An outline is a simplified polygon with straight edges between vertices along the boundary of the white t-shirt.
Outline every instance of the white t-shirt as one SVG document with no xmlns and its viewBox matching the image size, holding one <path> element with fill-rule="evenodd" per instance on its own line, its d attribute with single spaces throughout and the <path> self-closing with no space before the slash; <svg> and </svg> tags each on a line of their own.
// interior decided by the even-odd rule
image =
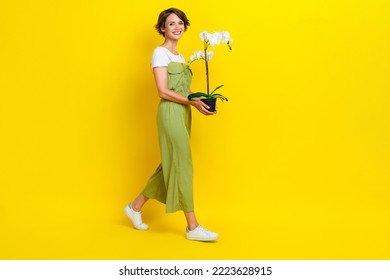
<svg viewBox="0 0 390 280">
<path fill-rule="evenodd" d="M 185 61 L 184 57 L 180 54 L 176 55 L 174 54 L 164 47 L 159 46 L 154 49 L 154 51 L 152 57 L 151 64 L 151 68 L 158 67 L 167 67 L 170 62 L 172 61 L 181 63 L 185 63 Z"/>
</svg>

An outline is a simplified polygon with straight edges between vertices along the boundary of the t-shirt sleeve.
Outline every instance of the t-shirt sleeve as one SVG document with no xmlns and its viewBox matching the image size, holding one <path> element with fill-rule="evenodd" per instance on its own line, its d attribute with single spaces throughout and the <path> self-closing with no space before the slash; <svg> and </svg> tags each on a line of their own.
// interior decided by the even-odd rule
<svg viewBox="0 0 390 280">
<path fill-rule="evenodd" d="M 159 48 L 156 48 L 153 53 L 151 62 L 151 66 L 152 68 L 159 67 L 167 67 L 170 62 L 170 61 L 169 57 L 165 51 Z"/>
</svg>

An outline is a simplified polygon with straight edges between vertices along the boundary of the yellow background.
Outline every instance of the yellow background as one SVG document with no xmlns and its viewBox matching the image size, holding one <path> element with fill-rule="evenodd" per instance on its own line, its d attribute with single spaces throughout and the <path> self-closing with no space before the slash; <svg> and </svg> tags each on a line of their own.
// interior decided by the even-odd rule
<svg viewBox="0 0 390 280">
<path fill-rule="evenodd" d="M 1 0 L 0 5 L 0 128 L 1 134 L 0 157 L 0 259 L 390 259 L 390 253 L 390 115 L 389 111 L 390 69 L 390 5 L 387 0 L 271 1 L 172 1 L 50 1 L 46 0 L 26 1 Z M 231 52 L 224 46 L 217 46 L 210 66 L 212 87 L 224 84 L 220 92 L 230 98 L 228 103 L 219 103 L 219 113 L 212 117 L 205 117 L 194 110 L 192 142 L 195 171 L 195 195 L 196 211 L 201 224 L 221 234 L 219 241 L 212 244 L 186 241 L 184 233 L 185 223 L 183 213 L 165 214 L 165 206 L 151 200 L 143 210 L 144 219 L 152 228 L 146 232 L 133 230 L 121 209 L 139 193 L 160 161 L 155 119 L 158 97 L 149 65 L 152 50 L 163 41 L 153 28 L 160 11 L 171 6 L 184 9 L 192 24 L 180 42 L 179 49 L 187 58 L 201 46 L 200 31 L 230 31 L 235 43 Z M 203 91 L 205 87 L 203 63 L 193 63 L 194 79 L 192 90 Z"/>
</svg>

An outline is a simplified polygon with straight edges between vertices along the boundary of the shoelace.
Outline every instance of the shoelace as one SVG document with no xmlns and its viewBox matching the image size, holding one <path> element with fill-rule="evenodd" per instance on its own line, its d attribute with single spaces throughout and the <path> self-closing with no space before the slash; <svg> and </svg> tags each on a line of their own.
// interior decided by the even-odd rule
<svg viewBox="0 0 390 280">
<path fill-rule="evenodd" d="M 135 219 L 137 220 L 138 224 L 143 224 L 141 213 L 141 211 L 138 211 L 138 212 L 131 208 L 130 208 L 133 212 L 135 215 Z"/>
<path fill-rule="evenodd" d="M 206 229 L 201 226 L 199 226 L 199 230 L 200 230 L 205 233 L 209 235 L 211 234 L 211 231 L 210 231 Z"/>
</svg>

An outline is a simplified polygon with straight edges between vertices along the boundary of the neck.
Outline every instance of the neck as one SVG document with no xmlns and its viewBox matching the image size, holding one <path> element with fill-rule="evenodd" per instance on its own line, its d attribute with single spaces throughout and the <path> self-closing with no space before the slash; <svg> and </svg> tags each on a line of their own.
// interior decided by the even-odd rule
<svg viewBox="0 0 390 280">
<path fill-rule="evenodd" d="M 174 53 L 177 53 L 177 48 L 176 50 L 177 45 L 177 41 L 168 40 L 164 40 L 166 41 L 161 45 L 163 46 L 169 50 Z"/>
</svg>

